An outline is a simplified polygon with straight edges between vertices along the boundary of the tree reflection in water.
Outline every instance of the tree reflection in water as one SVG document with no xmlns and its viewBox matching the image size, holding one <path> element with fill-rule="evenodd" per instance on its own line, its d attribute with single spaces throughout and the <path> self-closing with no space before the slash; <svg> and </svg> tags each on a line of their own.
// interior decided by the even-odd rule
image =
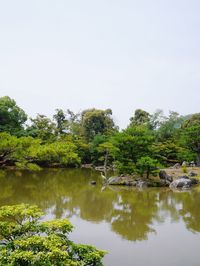
<svg viewBox="0 0 200 266">
<path fill-rule="evenodd" d="M 200 192 L 198 189 L 188 192 L 177 193 L 173 192 L 168 189 L 146 189 L 142 191 L 132 188 L 107 187 L 102 190 L 99 174 L 93 171 L 77 169 L 52 169 L 34 173 L 15 171 L 0 171 L 0 206 L 5 205 L 22 203 L 36 204 L 47 213 L 51 213 L 56 218 L 77 216 L 84 220 L 90 221 L 94 223 L 107 222 L 113 231 L 125 239 L 133 241 L 139 241 L 148 239 L 149 234 L 155 232 L 155 223 L 163 223 L 168 216 L 172 222 L 177 222 L 183 220 L 187 229 L 195 233 L 200 233 L 200 214 L 199 210 L 200 200 Z M 97 186 L 90 185 L 90 180 L 97 180 Z"/>
</svg>

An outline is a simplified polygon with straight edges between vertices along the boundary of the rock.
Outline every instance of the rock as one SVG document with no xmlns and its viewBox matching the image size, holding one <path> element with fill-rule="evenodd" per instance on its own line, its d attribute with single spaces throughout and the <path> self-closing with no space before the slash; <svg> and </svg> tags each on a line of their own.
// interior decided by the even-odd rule
<svg viewBox="0 0 200 266">
<path fill-rule="evenodd" d="M 183 167 L 187 167 L 188 165 L 189 164 L 185 161 L 183 161 L 182 166 Z"/>
<path fill-rule="evenodd" d="M 159 172 L 159 175 L 160 179 L 165 179 L 167 175 L 166 171 L 162 170 Z"/>
<path fill-rule="evenodd" d="M 141 181 L 137 181 L 136 187 L 139 188 L 146 188 L 148 186 L 147 182 L 140 180 Z"/>
<path fill-rule="evenodd" d="M 170 182 L 164 179 L 160 180 L 148 180 L 147 182 L 147 186 L 150 187 L 169 187 L 170 183 Z"/>
<path fill-rule="evenodd" d="M 161 180 L 166 180 L 164 181 L 172 182 L 173 180 L 174 179 L 165 172 L 167 171 L 162 170 L 159 172 L 159 176 Z"/>
<path fill-rule="evenodd" d="M 178 179 L 190 179 L 188 176 L 184 175 L 185 176 L 180 176 L 176 178 Z"/>
<path fill-rule="evenodd" d="M 96 180 L 95 182 L 94 180 L 89 183 L 92 185 L 96 185 Z"/>
<path fill-rule="evenodd" d="M 161 180 L 160 183 L 159 187 L 169 187 L 169 186 L 171 182 L 170 182 L 166 180 Z M 173 182 L 173 179 L 172 180 Z"/>
<path fill-rule="evenodd" d="M 191 182 L 192 180 L 192 185 L 195 185 L 199 183 L 199 181 L 198 180 L 194 178 L 190 178 Z"/>
<path fill-rule="evenodd" d="M 107 166 L 107 168 L 105 170 L 105 167 L 103 166 L 98 166 L 94 168 L 96 169 L 94 170 L 105 172 L 103 171 L 107 170 L 111 170 L 111 168 Z"/>
<path fill-rule="evenodd" d="M 125 176 L 121 175 L 123 176 L 111 177 L 107 180 L 106 184 L 111 185 L 115 185 L 132 186 L 136 186 L 137 188 L 154 187 L 168 187 L 170 183 L 169 181 L 165 179 L 159 180 L 153 180 L 149 179 L 145 180 L 137 179 L 132 179 L 134 178 L 127 176 Z"/>
<path fill-rule="evenodd" d="M 189 165 L 191 167 L 195 167 L 196 166 L 194 161 L 191 161 Z"/>
<path fill-rule="evenodd" d="M 173 167 L 172 165 L 172 169 L 178 169 L 182 166 L 178 163 L 176 163 Z"/>
<path fill-rule="evenodd" d="M 187 189 L 191 188 L 193 184 L 192 180 L 185 178 L 179 178 L 175 180 L 170 184 L 170 188 L 173 189 Z"/>
<path fill-rule="evenodd" d="M 169 183 L 170 184 L 168 181 L 164 180 L 153 180 L 150 179 L 146 180 L 138 180 L 136 186 L 136 187 L 140 188 L 153 187 L 169 187 Z"/>
<path fill-rule="evenodd" d="M 82 164 L 81 167 L 82 168 L 90 169 L 93 168 L 92 164 Z"/>
<path fill-rule="evenodd" d="M 189 178 L 189 177 L 185 175 L 186 176 L 181 176 L 179 177 L 170 184 L 170 188 L 175 189 L 188 189 L 192 187 L 192 186 L 197 184 L 200 182 L 197 179 L 193 178 Z"/>
<path fill-rule="evenodd" d="M 136 186 L 136 184 L 137 182 L 133 179 L 131 177 L 125 176 L 119 176 L 117 177 L 110 177 L 107 182 L 109 186 L 110 185 L 121 185 L 132 186 Z"/>
<path fill-rule="evenodd" d="M 190 177 L 194 177 L 198 175 L 198 174 L 192 171 L 188 173 L 190 174 L 189 175 Z"/>
</svg>

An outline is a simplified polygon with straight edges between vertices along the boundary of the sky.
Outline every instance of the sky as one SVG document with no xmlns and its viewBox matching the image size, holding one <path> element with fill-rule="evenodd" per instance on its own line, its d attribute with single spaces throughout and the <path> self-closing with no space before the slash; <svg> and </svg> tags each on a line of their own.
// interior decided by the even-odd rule
<svg viewBox="0 0 200 266">
<path fill-rule="evenodd" d="M 138 107 L 151 113 L 158 109 L 162 109 L 166 112 L 173 110 L 183 114 L 200 113 L 200 0 L 71 0 L 0 0 L 0 97 L 7 95 L 16 100 L 17 104 L 25 110 L 29 116 L 34 116 L 38 113 L 51 116 L 56 108 L 70 109 L 76 112 L 93 107 L 104 109 L 111 108 L 116 122 L 122 128 L 129 124 L 129 119 Z"/>
</svg>

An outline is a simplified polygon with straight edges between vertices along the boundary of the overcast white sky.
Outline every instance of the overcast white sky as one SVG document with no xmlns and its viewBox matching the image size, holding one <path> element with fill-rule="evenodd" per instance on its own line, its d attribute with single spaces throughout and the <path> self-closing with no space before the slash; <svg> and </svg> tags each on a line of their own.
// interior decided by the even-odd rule
<svg viewBox="0 0 200 266">
<path fill-rule="evenodd" d="M 120 126 L 124 127 L 135 109 L 140 108 L 152 112 L 159 108 L 166 110 L 175 110 L 182 114 L 200 112 L 200 0 L 194 0 L 38 0 L 0 0 L 0 96 L 8 95 L 16 100 L 18 104 L 32 117 L 37 113 L 52 115 L 56 108 L 70 109 L 77 111 L 91 107 L 112 109 L 116 121 Z"/>
</svg>

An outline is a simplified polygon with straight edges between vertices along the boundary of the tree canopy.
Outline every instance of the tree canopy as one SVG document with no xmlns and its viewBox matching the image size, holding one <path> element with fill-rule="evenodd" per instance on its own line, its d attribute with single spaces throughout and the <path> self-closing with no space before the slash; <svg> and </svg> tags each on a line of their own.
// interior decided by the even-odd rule
<svg viewBox="0 0 200 266">
<path fill-rule="evenodd" d="M 185 116 L 181 116 L 176 112 L 170 111 L 167 117 L 161 109 L 152 114 L 142 109 L 137 109 L 134 114 L 130 119 L 130 123 L 126 128 L 122 130 L 116 125 L 112 116 L 112 109 L 107 109 L 103 110 L 94 108 L 75 113 L 69 109 L 64 110 L 57 108 L 52 118 L 39 114 L 34 118 L 30 118 L 27 122 L 27 116 L 23 110 L 14 102 L 16 101 L 6 96 L 0 98 L 0 167 L 11 166 L 15 166 L 26 169 L 39 169 L 39 167 L 76 167 L 82 164 L 88 164 L 110 166 L 117 168 L 119 172 L 126 173 L 130 173 L 137 172 L 138 162 L 142 157 L 149 157 L 153 160 L 157 160 L 162 165 L 170 165 L 178 162 L 189 161 L 194 161 L 200 165 L 200 114 L 196 114 Z"/>
<path fill-rule="evenodd" d="M 23 110 L 16 104 L 15 100 L 7 96 L 5 96 L 0 98 L 0 132 L 8 132 L 14 135 L 19 135 L 21 134 L 25 123 L 27 119 L 27 116 Z"/>
</svg>

